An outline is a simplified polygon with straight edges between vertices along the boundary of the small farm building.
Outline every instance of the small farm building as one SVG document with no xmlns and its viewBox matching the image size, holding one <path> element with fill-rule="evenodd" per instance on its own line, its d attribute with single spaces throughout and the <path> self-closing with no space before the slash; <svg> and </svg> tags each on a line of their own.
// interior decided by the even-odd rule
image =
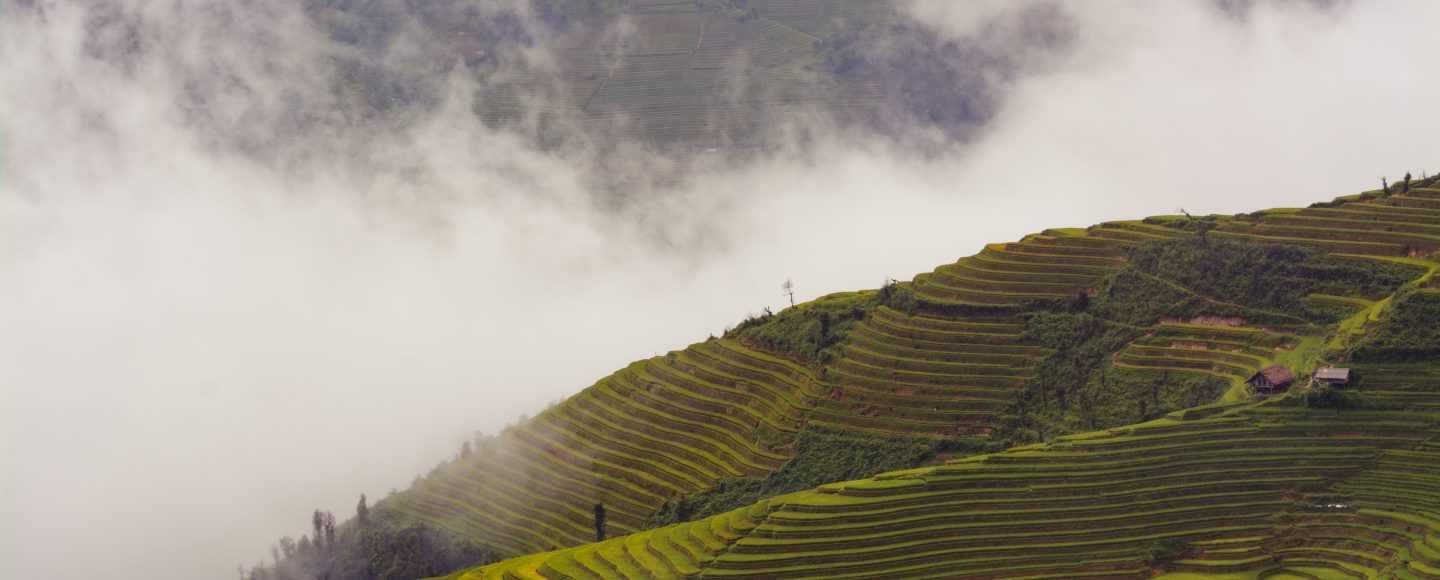
<svg viewBox="0 0 1440 580">
<path fill-rule="evenodd" d="M 1284 367 L 1280 365 L 1273 365 L 1257 372 L 1247 380 L 1256 395 L 1269 396 L 1284 392 L 1294 380 L 1293 375 Z"/>
<path fill-rule="evenodd" d="M 1319 369 L 1314 373 L 1313 378 L 1315 382 L 1339 387 L 1349 386 L 1352 378 L 1352 374 L 1349 368 L 1324 367 Z"/>
</svg>

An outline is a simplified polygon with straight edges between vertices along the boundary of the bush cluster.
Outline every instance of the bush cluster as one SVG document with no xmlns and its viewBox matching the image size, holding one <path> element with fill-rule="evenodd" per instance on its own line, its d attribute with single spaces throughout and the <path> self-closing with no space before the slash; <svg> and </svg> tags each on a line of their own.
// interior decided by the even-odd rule
<svg viewBox="0 0 1440 580">
<path fill-rule="evenodd" d="M 1130 265 L 1101 282 L 1102 297 L 1095 306 L 1098 316 L 1131 324 L 1150 324 L 1161 316 L 1188 317 L 1198 315 L 1235 316 L 1259 323 L 1334 322 L 1343 317 L 1346 311 L 1305 300 L 1306 296 L 1315 293 L 1373 298 L 1388 294 L 1415 277 L 1413 269 L 1389 263 L 1331 256 L 1318 250 L 1301 246 L 1199 237 L 1191 237 L 1174 240 L 1151 242 L 1128 249 Z"/>
<path fill-rule="evenodd" d="M 1367 329 L 1364 338 L 1357 343 L 1351 354 L 1353 360 L 1361 362 L 1419 362 L 1440 360 L 1440 293 L 1412 287 L 1407 287 L 1398 292 L 1384 318 L 1376 325 Z"/>
<path fill-rule="evenodd" d="M 746 478 L 727 481 L 710 488 L 668 500 L 647 523 L 647 527 L 658 527 L 707 517 L 743 507 L 769 497 L 813 488 L 823 484 L 871 477 L 878 473 L 922 466 L 930 460 L 937 450 L 935 442 L 927 439 L 895 436 L 881 436 L 815 425 L 811 425 L 800 434 L 795 455 L 778 470 L 762 478 Z M 961 452 L 978 450 L 980 445 L 951 442 L 951 450 Z"/>
<path fill-rule="evenodd" d="M 914 313 L 919 303 L 908 283 L 889 281 L 878 290 L 862 292 L 834 294 L 786 309 L 777 314 L 767 310 L 761 315 L 748 318 L 724 335 L 729 338 L 737 338 L 760 345 L 770 351 L 789 356 L 807 364 L 822 365 L 832 361 L 837 354 L 835 350 L 843 341 L 854 324 L 863 320 L 878 307 L 885 306 L 910 314 Z"/>
</svg>

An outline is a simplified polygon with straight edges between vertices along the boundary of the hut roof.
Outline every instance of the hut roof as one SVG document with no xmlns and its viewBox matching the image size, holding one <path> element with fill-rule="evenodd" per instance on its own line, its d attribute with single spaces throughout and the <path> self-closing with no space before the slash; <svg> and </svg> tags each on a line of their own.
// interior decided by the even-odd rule
<svg viewBox="0 0 1440 580">
<path fill-rule="evenodd" d="M 1317 370 L 1314 377 L 1321 380 L 1349 380 L 1350 376 L 1350 368 L 1325 367 Z"/>
<path fill-rule="evenodd" d="M 1253 381 L 1258 376 L 1264 376 L 1272 385 L 1282 385 L 1288 383 L 1293 382 L 1294 378 L 1288 369 L 1280 365 L 1273 365 L 1260 370 L 1249 379 Z"/>
</svg>

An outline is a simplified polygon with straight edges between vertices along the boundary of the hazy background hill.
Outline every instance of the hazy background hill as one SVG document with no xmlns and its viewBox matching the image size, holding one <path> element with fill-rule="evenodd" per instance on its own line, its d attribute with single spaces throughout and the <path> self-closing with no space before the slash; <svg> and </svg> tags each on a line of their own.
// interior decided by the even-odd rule
<svg viewBox="0 0 1440 580">
<path fill-rule="evenodd" d="M 1423 33 L 1435 10 L 1426 2 L 1308 3 L 910 3 L 857 34 L 858 47 L 907 25 L 958 74 L 963 92 L 941 84 L 942 103 L 973 102 L 926 113 L 892 83 L 876 90 L 873 110 L 829 111 L 827 71 L 795 44 L 796 111 L 782 123 L 706 124 L 695 139 L 630 132 L 623 98 L 594 119 L 579 113 L 570 88 L 596 84 L 548 66 L 566 34 L 646 19 L 604 3 L 561 7 L 570 24 L 547 33 L 533 23 L 553 20 L 523 3 L 475 3 L 492 24 L 460 30 L 513 39 L 489 61 L 462 66 L 469 48 L 448 29 L 430 27 L 420 13 L 449 14 L 463 4 L 23 1 L 4 3 L 0 44 L 0 262 L 3 483 L 1 576 L 47 577 L 57 562 L 125 577 L 206 577 L 263 554 L 278 535 L 307 533 L 314 508 L 349 514 L 359 491 L 380 498 L 452 454 L 479 429 L 491 433 L 633 360 L 654 356 L 782 303 L 778 284 L 792 277 L 801 301 L 843 288 L 870 288 L 1042 228 L 1188 210 L 1230 213 L 1367 189 L 1437 156 L 1433 48 Z M 486 86 L 537 92 L 533 115 L 487 113 Z M 761 18 L 734 25 L 741 31 L 771 20 L 824 41 L 845 32 L 855 16 L 828 37 L 754 3 Z M 1054 32 L 1054 41 L 1020 57 L 1004 43 Z M 356 21 L 372 9 L 395 27 L 372 34 Z M 747 101 L 712 91 L 706 111 Z M 520 28 L 501 26 L 506 10 L 524 21 Z"/>
</svg>

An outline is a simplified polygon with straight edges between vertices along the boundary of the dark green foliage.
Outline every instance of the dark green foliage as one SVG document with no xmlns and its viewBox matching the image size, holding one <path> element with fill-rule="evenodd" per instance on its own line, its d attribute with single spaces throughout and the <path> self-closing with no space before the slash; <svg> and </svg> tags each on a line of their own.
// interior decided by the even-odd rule
<svg viewBox="0 0 1440 580">
<path fill-rule="evenodd" d="M 285 556 L 278 564 L 258 570 L 259 574 L 252 573 L 252 578 L 264 577 L 273 580 L 296 580 L 316 578 L 347 579 L 400 580 L 438 576 L 467 567 L 498 561 L 503 556 L 487 546 L 477 544 L 464 537 L 396 513 L 380 505 L 360 511 L 364 499 L 357 507 L 357 519 L 336 527 L 321 521 L 321 536 L 312 543 L 308 537 L 301 538 L 296 549 L 284 549 Z"/>
<path fill-rule="evenodd" d="M 1352 351 L 1352 359 L 1358 362 L 1440 362 L 1440 293 L 1408 287 L 1399 291 L 1383 319 L 1376 325 L 1367 329 L 1365 336 Z"/>
<path fill-rule="evenodd" d="M 925 464 L 936 451 L 934 442 L 927 439 L 873 435 L 812 425 L 799 435 L 796 455 L 778 470 L 763 478 L 748 478 L 724 482 L 714 487 L 669 500 L 647 521 L 647 527 L 656 527 L 693 520 L 726 512 L 777 495 L 810 489 L 823 484 L 869 477 L 881 472 L 912 468 Z M 979 451 L 979 446 L 957 442 L 950 445 L 952 451 L 962 454 Z"/>
<path fill-rule="evenodd" d="M 997 430 L 991 435 L 991 446 L 996 449 L 1044 440 L 1056 435 L 1094 429 L 1121 423 L 1134 417 L 1134 413 L 1115 410 L 1133 404 L 1132 385 L 1116 381 L 1108 370 L 1109 358 L 1143 333 L 1140 329 L 1103 320 L 1087 313 L 1063 313 L 1044 312 L 1028 315 L 1026 329 L 1021 338 L 1023 342 L 1046 346 L 1055 350 L 1035 365 L 1033 377 L 999 417 Z M 1158 403 L 1146 412 L 1159 411 L 1167 406 Z"/>
<path fill-rule="evenodd" d="M 1403 409 L 1405 405 L 1368 396 L 1358 390 L 1351 388 L 1332 387 L 1322 384 L 1296 393 L 1288 400 L 1301 406 L 1313 409 L 1346 410 L 1396 410 Z"/>
<path fill-rule="evenodd" d="M 1102 280 L 1098 285 L 1100 297 L 1092 302 L 1091 311 L 1094 315 L 1123 324 L 1134 325 L 1148 325 L 1156 322 L 1163 317 L 1189 318 L 1213 310 L 1209 301 L 1174 284 L 1132 268 L 1127 268 Z"/>
<path fill-rule="evenodd" d="M 362 493 L 358 501 L 356 519 L 357 525 L 363 528 L 369 525 L 369 510 L 366 496 Z"/>
<path fill-rule="evenodd" d="M 749 318 L 726 333 L 726 337 L 740 339 L 757 344 L 772 352 L 788 355 L 808 364 L 826 364 L 835 357 L 834 348 L 842 342 L 852 326 L 866 317 L 876 308 L 882 305 L 907 313 L 914 313 L 918 303 L 909 284 L 888 280 L 878 291 L 829 295 L 773 314 L 767 309 L 763 315 Z"/>
<path fill-rule="evenodd" d="M 1184 540 L 1176 538 L 1158 540 L 1151 543 L 1145 548 L 1143 559 L 1146 565 L 1153 567 L 1163 567 L 1183 557 L 1190 550 L 1189 546 Z"/>
<path fill-rule="evenodd" d="M 367 578 L 382 580 L 392 579 L 396 580 L 437 576 L 468 566 L 497 561 L 501 558 L 493 549 L 475 543 L 463 537 L 411 519 L 401 517 L 387 509 L 377 508 L 371 513 L 376 524 L 360 532 L 358 556 L 363 559 Z M 343 574 L 330 575 L 335 578 L 362 577 Z"/>
<path fill-rule="evenodd" d="M 913 290 L 913 286 L 909 283 L 902 283 L 888 278 L 886 283 L 877 291 L 877 299 L 879 304 L 908 315 L 914 315 L 919 305 L 919 300 Z"/>
<path fill-rule="evenodd" d="M 1330 256 L 1313 248 L 1238 240 L 1193 237 L 1145 244 L 1129 249 L 1131 266 L 1102 283 L 1103 301 L 1098 307 L 1100 316 L 1133 324 L 1151 324 L 1161 313 L 1182 318 L 1199 314 L 1242 317 L 1255 322 L 1280 323 L 1300 321 L 1335 322 L 1341 312 L 1303 300 L 1312 293 L 1370 297 L 1383 296 L 1416 276 L 1413 270 L 1395 264 Z"/>
</svg>

